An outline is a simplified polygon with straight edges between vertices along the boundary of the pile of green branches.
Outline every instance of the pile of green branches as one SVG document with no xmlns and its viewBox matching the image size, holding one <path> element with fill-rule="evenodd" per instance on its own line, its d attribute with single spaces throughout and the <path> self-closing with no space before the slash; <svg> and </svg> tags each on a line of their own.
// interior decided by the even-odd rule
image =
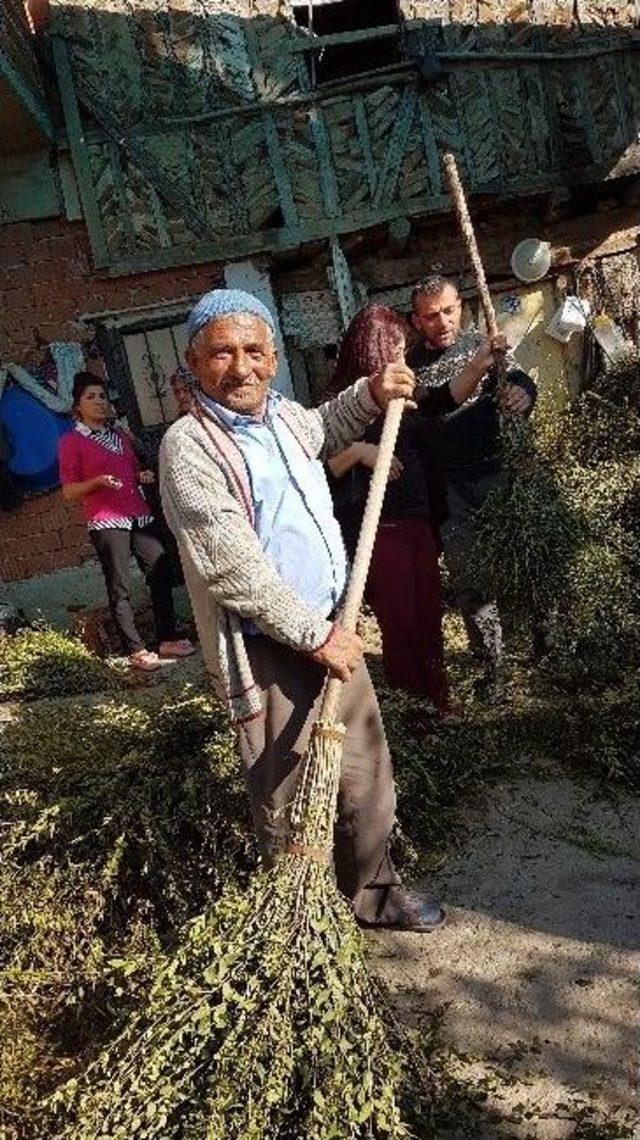
<svg viewBox="0 0 640 1140">
<path fill-rule="evenodd" d="M 561 475 L 575 513 L 584 520 L 584 537 L 573 558 L 567 582 L 567 590 L 553 622 L 553 646 L 549 663 L 561 685 L 573 690 L 620 684 L 640 660 L 640 455 L 640 357 L 633 352 L 604 368 L 559 418 L 553 448 L 554 462 Z"/>
<path fill-rule="evenodd" d="M 504 417 L 503 456 L 504 477 L 500 484 L 488 497 L 478 514 L 475 548 L 472 555 L 477 575 L 497 599 L 501 609 L 518 625 L 526 625 L 542 617 L 555 608 L 565 592 L 570 568 L 583 540 L 585 523 L 569 499 L 560 477 L 551 462 L 540 453 L 530 424 L 521 417 Z"/>
<path fill-rule="evenodd" d="M 640 355 L 630 350 L 624 356 L 602 367 L 583 389 L 565 412 L 560 415 L 556 442 L 559 454 L 584 467 L 591 468 L 636 456 L 640 448 Z"/>
<path fill-rule="evenodd" d="M 547 668 L 556 683 L 570 690 L 617 683 L 640 658 L 640 608 L 638 604 L 640 557 L 640 359 L 631 352 L 621 360 L 602 368 L 586 389 L 563 410 L 544 410 L 537 425 L 512 417 L 503 421 L 504 479 L 502 485 L 489 496 L 479 516 L 478 536 L 473 556 L 481 579 L 496 597 L 504 615 L 521 628 L 544 619 L 549 645 Z"/>
<path fill-rule="evenodd" d="M 80 641 L 52 629 L 44 628 L 28 628 L 12 636 L 0 636 L 0 700 L 24 696 L 28 697 L 67 696 L 119 688 L 116 678 L 104 663 L 90 653 Z"/>
<path fill-rule="evenodd" d="M 43 1097 L 118 1033 L 133 1008 L 138 1007 L 181 929 L 226 889 L 244 886 L 256 859 L 245 793 L 225 712 L 215 702 L 187 690 L 167 703 L 152 690 L 65 703 L 22 703 L 4 726 L 0 742 L 0 811 L 5 822 L 0 834 L 0 911 L 4 917 L 0 964 L 0 1095 L 7 1137 L 23 1140 L 50 1134 L 43 1118 Z"/>
</svg>

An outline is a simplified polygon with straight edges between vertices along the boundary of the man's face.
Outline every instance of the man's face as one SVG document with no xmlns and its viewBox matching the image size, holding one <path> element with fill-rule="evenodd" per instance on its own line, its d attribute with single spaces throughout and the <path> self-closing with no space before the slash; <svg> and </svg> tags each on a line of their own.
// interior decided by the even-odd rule
<svg viewBox="0 0 640 1140">
<path fill-rule="evenodd" d="M 181 415 L 188 413 L 192 407 L 193 397 L 190 389 L 187 383 L 179 376 L 175 376 L 170 379 L 171 386 L 178 410 Z"/>
<path fill-rule="evenodd" d="M 460 330 L 462 311 L 461 299 L 455 287 L 447 284 L 439 293 L 429 294 L 418 294 L 414 301 L 412 319 L 414 326 L 429 345 L 435 348 L 444 349 L 455 343 Z"/>
<path fill-rule="evenodd" d="M 277 356 L 270 327 L 258 316 L 247 314 L 234 314 L 217 317 L 206 325 L 196 336 L 186 352 L 185 358 L 190 369 L 204 393 L 233 412 L 249 415 L 263 415 L 268 389 L 277 369 Z"/>
</svg>

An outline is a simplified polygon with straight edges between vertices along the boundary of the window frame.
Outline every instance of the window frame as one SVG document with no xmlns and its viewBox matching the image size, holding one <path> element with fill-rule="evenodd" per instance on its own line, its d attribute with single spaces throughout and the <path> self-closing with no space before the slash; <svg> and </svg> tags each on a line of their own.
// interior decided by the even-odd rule
<svg viewBox="0 0 640 1140">
<path fill-rule="evenodd" d="M 309 90 L 323 91 L 335 86 L 373 75 L 389 68 L 376 66 L 364 67 L 359 70 L 323 80 L 318 78 L 318 58 L 328 49 L 346 47 L 350 47 L 388 39 L 392 40 L 397 50 L 397 59 L 390 64 L 391 69 L 396 68 L 406 62 L 403 51 L 403 35 L 404 19 L 399 0 L 390 0 L 394 5 L 396 13 L 396 22 L 391 24 L 379 24 L 343 31 L 320 34 L 313 32 L 313 2 L 308 4 L 303 2 L 292 5 L 293 24 L 302 35 L 298 42 L 292 45 L 293 52 L 300 55 L 306 66 Z M 301 10 L 307 8 L 309 12 L 310 26 L 298 23 L 295 13 L 296 9 Z M 327 0 L 327 3 L 340 3 L 340 0 Z"/>
<path fill-rule="evenodd" d="M 105 319 L 95 318 L 96 342 L 105 365 L 109 393 L 118 399 L 120 413 L 125 416 L 134 435 L 143 441 L 157 445 L 170 424 L 145 425 L 142 420 L 136 389 L 125 344 L 125 338 L 130 335 L 142 334 L 184 323 L 196 299 L 186 299 L 174 304 L 142 313 L 128 313 Z"/>
</svg>

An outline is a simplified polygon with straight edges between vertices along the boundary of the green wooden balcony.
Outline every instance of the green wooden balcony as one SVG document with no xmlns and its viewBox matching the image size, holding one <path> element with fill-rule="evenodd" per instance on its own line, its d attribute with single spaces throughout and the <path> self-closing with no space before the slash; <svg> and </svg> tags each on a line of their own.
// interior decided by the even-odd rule
<svg viewBox="0 0 640 1140">
<path fill-rule="evenodd" d="M 439 161 L 447 149 L 456 152 L 469 191 L 501 199 L 605 179 L 638 167 L 638 129 L 640 125 L 640 33 L 631 27 L 552 27 L 523 24 L 442 26 L 414 19 L 393 27 L 315 39 L 282 16 L 244 18 L 200 5 L 181 9 L 88 0 L 83 5 L 57 4 L 52 38 L 57 77 L 96 263 L 114 274 L 214 258 L 232 259 L 347 233 L 400 217 L 448 209 Z M 348 45 L 362 56 L 362 74 L 353 65 L 347 77 L 318 85 L 309 61 L 319 50 Z M 366 67 L 366 42 L 376 37 L 393 43 L 392 62 L 372 71 Z"/>
</svg>

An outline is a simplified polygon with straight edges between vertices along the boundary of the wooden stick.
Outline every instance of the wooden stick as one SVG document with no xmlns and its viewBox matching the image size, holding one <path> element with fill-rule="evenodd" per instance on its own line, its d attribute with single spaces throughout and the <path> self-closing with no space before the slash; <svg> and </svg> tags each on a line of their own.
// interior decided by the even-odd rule
<svg viewBox="0 0 640 1140">
<path fill-rule="evenodd" d="M 463 237 L 474 271 L 476 284 L 483 310 L 488 334 L 491 339 L 498 334 L 497 320 L 473 226 L 468 209 L 465 195 L 454 155 L 448 152 L 443 159 L 443 165 L 454 207 Z M 495 362 L 499 392 L 503 389 L 506 378 L 505 352 L 495 353 Z"/>
<path fill-rule="evenodd" d="M 341 620 L 341 625 L 350 632 L 355 631 L 363 596 L 377 530 L 397 438 L 405 403 L 403 398 L 393 400 L 388 404 L 377 457 L 373 473 Z M 343 681 L 330 675 L 325 688 L 319 719 L 326 723 L 336 720 Z"/>
</svg>

